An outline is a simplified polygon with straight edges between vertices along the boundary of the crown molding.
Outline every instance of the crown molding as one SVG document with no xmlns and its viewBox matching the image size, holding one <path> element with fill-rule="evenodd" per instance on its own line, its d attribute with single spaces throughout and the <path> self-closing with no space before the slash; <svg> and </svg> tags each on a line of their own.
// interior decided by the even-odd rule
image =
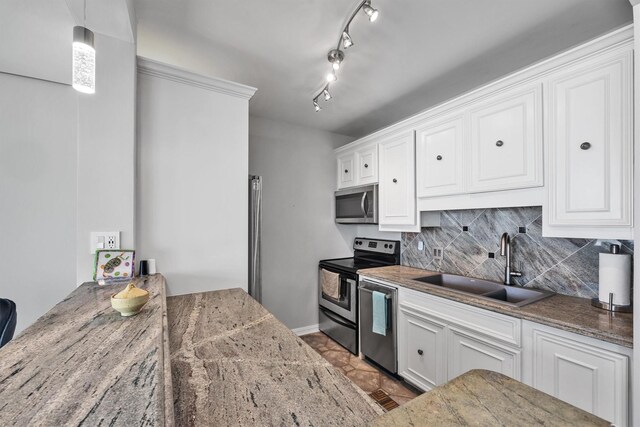
<svg viewBox="0 0 640 427">
<path fill-rule="evenodd" d="M 217 78 L 200 75 L 183 68 L 142 57 L 137 56 L 137 69 L 139 74 L 147 75 L 164 79 L 232 96 L 248 100 L 253 96 L 257 89 L 253 87 Z"/>
</svg>

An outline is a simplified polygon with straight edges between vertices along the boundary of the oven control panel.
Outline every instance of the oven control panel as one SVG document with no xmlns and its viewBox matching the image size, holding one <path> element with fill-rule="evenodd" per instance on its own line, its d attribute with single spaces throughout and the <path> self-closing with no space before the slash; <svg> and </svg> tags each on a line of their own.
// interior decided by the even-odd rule
<svg viewBox="0 0 640 427">
<path fill-rule="evenodd" d="M 373 252 L 387 254 L 395 254 L 399 249 L 399 242 L 390 240 L 371 239 L 363 238 L 355 238 L 353 247 L 355 250 Z"/>
</svg>

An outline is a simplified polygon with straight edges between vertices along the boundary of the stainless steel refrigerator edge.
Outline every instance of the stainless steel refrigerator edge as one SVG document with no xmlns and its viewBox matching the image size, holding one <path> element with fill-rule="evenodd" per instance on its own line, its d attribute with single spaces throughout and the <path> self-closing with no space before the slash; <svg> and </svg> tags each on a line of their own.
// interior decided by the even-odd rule
<svg viewBox="0 0 640 427">
<path fill-rule="evenodd" d="M 249 256 L 248 293 L 259 302 L 262 302 L 261 257 L 261 239 L 262 217 L 262 177 L 251 175 L 249 177 Z"/>
</svg>

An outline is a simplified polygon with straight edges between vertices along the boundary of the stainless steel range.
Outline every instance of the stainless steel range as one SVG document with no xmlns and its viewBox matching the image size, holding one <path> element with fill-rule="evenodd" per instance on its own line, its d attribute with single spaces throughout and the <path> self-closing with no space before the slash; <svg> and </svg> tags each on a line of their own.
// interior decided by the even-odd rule
<svg viewBox="0 0 640 427">
<path fill-rule="evenodd" d="M 358 355 L 358 276 L 357 271 L 362 269 L 380 267 L 390 265 L 396 265 L 400 263 L 400 242 L 396 241 L 364 238 L 357 237 L 354 241 L 354 257 L 323 260 L 319 262 L 319 284 L 318 288 L 319 304 L 319 329 L 353 353 Z"/>
</svg>

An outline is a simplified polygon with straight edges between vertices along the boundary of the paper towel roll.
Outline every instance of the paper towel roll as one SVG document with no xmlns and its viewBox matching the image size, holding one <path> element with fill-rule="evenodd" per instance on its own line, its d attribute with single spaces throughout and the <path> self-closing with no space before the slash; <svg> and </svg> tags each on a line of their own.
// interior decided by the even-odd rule
<svg viewBox="0 0 640 427">
<path fill-rule="evenodd" d="M 147 260 L 148 264 L 148 274 L 152 275 L 157 273 L 156 266 L 156 260 L 154 259 L 149 259 Z"/>
<path fill-rule="evenodd" d="M 630 296 L 631 291 L 630 287 L 631 269 L 631 255 L 625 254 L 599 253 L 599 300 L 605 303 L 609 303 L 609 293 L 614 293 L 613 302 L 616 305 L 628 305 L 631 303 Z"/>
</svg>

